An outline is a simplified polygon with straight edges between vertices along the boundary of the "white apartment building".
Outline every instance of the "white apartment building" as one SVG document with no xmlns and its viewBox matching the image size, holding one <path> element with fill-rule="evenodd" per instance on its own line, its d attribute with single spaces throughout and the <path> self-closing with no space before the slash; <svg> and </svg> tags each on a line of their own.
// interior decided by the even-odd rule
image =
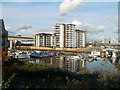
<svg viewBox="0 0 120 90">
<path fill-rule="evenodd" d="M 55 32 L 54 36 L 55 34 L 54 41 L 56 43 L 54 43 L 56 47 L 67 48 L 72 48 L 76 47 L 76 42 L 75 29 L 75 25 L 73 24 L 61 24 L 57 23 L 55 27 Z"/>
<path fill-rule="evenodd" d="M 104 43 L 117 44 L 118 42 L 118 40 L 112 37 L 108 40 L 104 40 L 103 38 L 102 43 Z"/>
<path fill-rule="evenodd" d="M 53 47 L 68 48 L 78 48 L 85 47 L 86 37 L 86 31 L 81 30 L 77 30 L 75 29 L 75 25 L 73 24 L 66 24 L 56 23 L 55 28 L 55 32 L 54 34 L 44 33 L 39 33 L 35 35 L 35 46 L 38 47 Z"/>
<path fill-rule="evenodd" d="M 81 30 L 77 30 L 76 28 L 76 47 L 78 47 L 76 48 L 85 47 L 86 37 L 86 31 Z"/>
<path fill-rule="evenodd" d="M 115 44 L 119 43 L 117 42 L 119 41 L 114 38 L 110 38 L 110 43 Z"/>
<path fill-rule="evenodd" d="M 35 46 L 38 47 L 52 47 L 53 45 L 53 39 L 54 35 L 49 33 L 39 33 L 35 35 Z"/>
</svg>

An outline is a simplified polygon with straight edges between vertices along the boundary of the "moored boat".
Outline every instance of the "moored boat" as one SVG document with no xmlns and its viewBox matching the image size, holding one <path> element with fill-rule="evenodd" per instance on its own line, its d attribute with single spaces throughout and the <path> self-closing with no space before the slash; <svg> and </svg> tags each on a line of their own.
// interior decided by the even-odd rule
<svg viewBox="0 0 120 90">
<path fill-rule="evenodd" d="M 49 55 L 47 56 L 55 56 L 55 53 L 51 52 L 46 53 Z"/>
<path fill-rule="evenodd" d="M 89 56 L 97 57 L 100 56 L 100 52 L 96 51 L 92 51 L 90 55 Z"/>
<path fill-rule="evenodd" d="M 30 53 L 30 57 L 40 58 L 43 57 L 42 53 L 40 51 L 39 53 L 35 52 L 31 54 Z"/>
</svg>

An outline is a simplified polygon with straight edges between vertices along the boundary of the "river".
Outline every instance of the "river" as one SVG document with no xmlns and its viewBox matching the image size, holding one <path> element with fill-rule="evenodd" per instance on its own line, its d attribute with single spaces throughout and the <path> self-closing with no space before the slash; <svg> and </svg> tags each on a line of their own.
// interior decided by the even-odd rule
<svg viewBox="0 0 120 90">
<path fill-rule="evenodd" d="M 25 59 L 20 59 L 18 60 L 24 61 L 26 62 L 36 64 L 34 63 L 41 64 L 51 66 L 55 68 L 59 68 L 63 70 L 66 70 L 72 72 L 84 74 L 84 73 L 87 74 L 91 74 L 95 73 L 103 75 L 103 74 L 106 75 L 111 75 L 111 73 L 116 75 L 117 73 L 118 75 L 118 71 L 115 65 L 110 62 L 106 60 L 104 60 L 101 58 L 97 58 L 97 60 L 94 60 L 90 61 L 82 59 L 78 60 L 71 60 L 67 57 L 69 56 L 63 55 L 59 56 L 48 57 L 40 58 L 30 58 L 30 56 L 27 60 Z"/>
</svg>

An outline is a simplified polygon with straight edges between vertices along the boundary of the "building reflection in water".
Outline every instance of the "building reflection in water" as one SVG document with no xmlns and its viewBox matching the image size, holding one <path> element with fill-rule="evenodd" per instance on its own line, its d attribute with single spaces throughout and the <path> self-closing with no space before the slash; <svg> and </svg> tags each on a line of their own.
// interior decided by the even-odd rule
<svg viewBox="0 0 120 90">
<path fill-rule="evenodd" d="M 29 63 L 39 63 L 44 65 L 51 66 L 56 68 L 60 68 L 61 69 L 70 71 L 75 72 L 82 72 L 81 70 L 87 69 L 91 71 L 89 72 L 92 73 L 97 70 L 99 72 L 102 74 L 102 72 L 108 71 L 117 73 L 117 69 L 116 69 L 115 65 L 114 65 L 108 61 L 102 59 L 87 61 L 83 59 L 78 60 L 74 60 L 69 58 L 66 56 L 62 56 L 60 57 L 50 57 L 35 59 L 31 58 L 31 62 L 30 60 Z"/>
<path fill-rule="evenodd" d="M 120 57 L 115 58 L 117 57 L 112 57 L 111 59 L 111 63 L 115 64 L 117 64 L 115 65 L 120 64 Z"/>
<path fill-rule="evenodd" d="M 66 60 L 65 63 L 65 67 L 64 68 L 73 72 L 75 72 L 73 71 L 79 72 L 81 67 L 85 67 L 85 60 Z"/>
<path fill-rule="evenodd" d="M 58 67 L 62 69 L 66 69 L 72 71 L 73 72 L 77 71 L 75 72 L 79 72 L 81 67 L 85 67 L 85 65 L 86 61 L 84 60 L 71 60 L 67 57 L 48 57 L 50 58 L 45 58 L 33 59 L 30 61 L 27 62 L 32 63 L 41 63 L 45 65 L 51 65 L 55 67 Z"/>
</svg>

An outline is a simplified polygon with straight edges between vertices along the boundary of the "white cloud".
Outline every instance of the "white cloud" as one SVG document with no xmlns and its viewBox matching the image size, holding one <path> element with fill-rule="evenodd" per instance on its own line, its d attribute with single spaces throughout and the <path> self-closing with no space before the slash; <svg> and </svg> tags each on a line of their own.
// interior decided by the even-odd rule
<svg viewBox="0 0 120 90">
<path fill-rule="evenodd" d="M 0 0 L 0 19 L 2 19 L 3 18 L 2 13 L 2 4 Z"/>
<path fill-rule="evenodd" d="M 104 36 L 100 36 L 99 39 L 99 40 L 103 40 L 105 37 Z"/>
<path fill-rule="evenodd" d="M 18 24 L 17 29 L 15 29 L 9 30 L 9 33 L 12 34 L 16 35 L 29 36 L 33 36 L 35 32 L 33 31 L 35 30 L 30 29 L 33 27 L 31 25 L 25 24 L 21 24 L 23 25 L 19 25 Z"/>
<path fill-rule="evenodd" d="M 32 26 L 27 24 L 22 24 L 24 25 L 19 25 L 18 28 L 18 30 L 23 31 L 30 30 L 28 29 L 32 28 Z"/>
<path fill-rule="evenodd" d="M 97 35 L 92 35 L 89 33 L 87 33 L 87 38 L 86 36 L 87 40 L 87 41 L 96 40 L 96 41 L 105 39 L 105 36 L 99 35 L 95 36 Z"/>
<path fill-rule="evenodd" d="M 56 15 L 56 20 L 59 21 L 64 21 L 65 20 L 63 16 L 59 15 L 57 17 Z"/>
<path fill-rule="evenodd" d="M 20 30 L 23 32 L 27 30 L 25 29 Z"/>
<path fill-rule="evenodd" d="M 60 9 L 60 14 L 63 15 L 67 14 L 72 11 L 80 7 L 83 0 L 65 0 L 60 4 L 59 11 Z"/>
<path fill-rule="evenodd" d="M 75 24 L 77 29 L 80 29 L 85 30 L 89 33 L 93 34 L 94 32 L 96 34 L 100 32 L 104 32 L 105 28 L 105 27 L 101 25 L 102 26 L 95 26 L 91 24 L 87 23 L 83 23 L 76 20 L 75 20 L 71 23 L 74 24 Z"/>
<path fill-rule="evenodd" d="M 25 29 L 19 29 L 21 30 L 18 29 L 16 33 L 17 36 L 18 34 L 24 36 L 34 36 L 36 34 L 41 32 L 42 33 L 53 33 L 54 31 L 54 27 L 50 26 L 47 26 L 43 28 L 35 28 L 37 29 L 33 28 L 35 29 L 31 28 Z M 29 28 L 29 25 L 28 26 Z M 24 28 L 24 27 L 23 26 L 23 28 Z"/>
<path fill-rule="evenodd" d="M 64 0 L 62 0 L 3 0 L 3 2 L 60 2 Z M 119 2 L 119 0 L 84 0 L 84 2 Z"/>
<path fill-rule="evenodd" d="M 3 0 L 3 2 L 61 2 L 63 0 Z"/>
<path fill-rule="evenodd" d="M 16 32 L 16 35 L 28 36 L 32 36 L 35 35 L 35 31 L 31 29 L 29 30 L 21 30 Z"/>
<path fill-rule="evenodd" d="M 108 16 L 106 17 L 105 18 L 105 22 L 107 23 L 111 23 L 116 25 L 117 23 L 118 25 L 118 16 Z"/>
<path fill-rule="evenodd" d="M 115 26 L 112 30 L 113 33 L 118 33 L 118 28 L 116 27 Z"/>
<path fill-rule="evenodd" d="M 77 26 L 80 26 L 82 23 L 76 20 L 75 20 L 71 23 L 74 24 Z"/>
<path fill-rule="evenodd" d="M 39 31 L 37 32 L 49 33 L 54 32 L 54 26 L 46 26 L 46 27 L 36 30 L 36 32 Z"/>
<path fill-rule="evenodd" d="M 9 26 L 5 26 L 5 30 L 7 30 L 7 31 L 11 29 L 11 27 Z"/>
</svg>

